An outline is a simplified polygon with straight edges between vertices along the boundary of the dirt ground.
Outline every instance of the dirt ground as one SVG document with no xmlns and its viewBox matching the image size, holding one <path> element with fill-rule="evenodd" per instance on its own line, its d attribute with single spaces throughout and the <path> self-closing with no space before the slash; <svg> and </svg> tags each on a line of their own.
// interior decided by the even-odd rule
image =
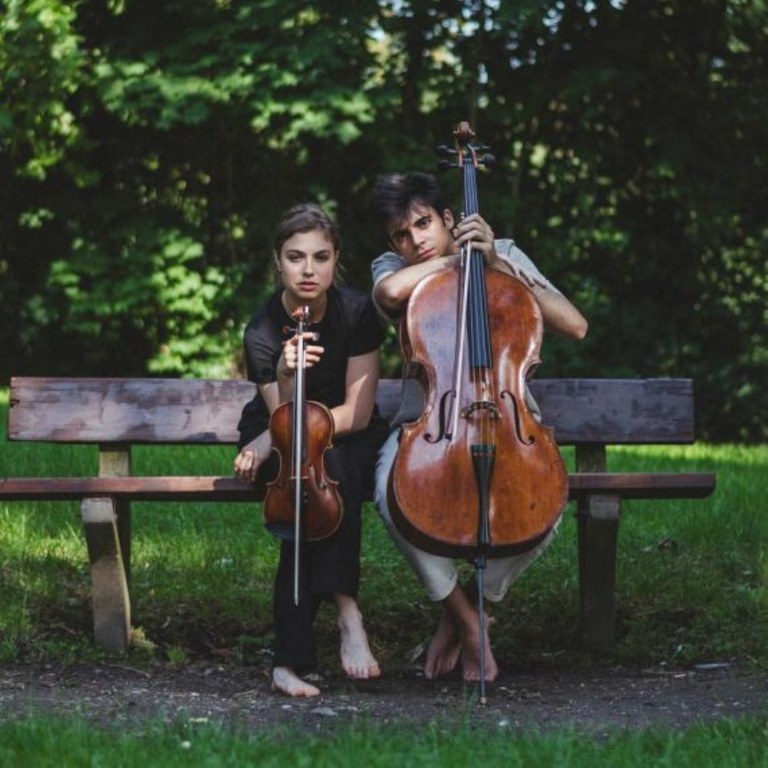
<svg viewBox="0 0 768 768">
<path fill-rule="evenodd" d="M 73 666 L 8 664 L 0 666 L 0 718 L 19 717 L 32 713 L 56 714 L 67 717 L 77 714 L 98 724 L 134 728 L 149 720 L 157 721 L 229 724 L 254 733 L 278 727 L 298 727 L 307 732 L 331 731 L 339 724 L 363 720 L 379 723 L 416 725 L 433 721 L 450 723 L 465 720 L 492 728 L 541 729 L 570 726 L 599 735 L 661 723 L 678 729 L 697 722 L 754 715 L 768 715 L 768 674 L 749 673 L 735 664 L 708 664 L 680 670 L 657 669 L 633 670 L 618 668 L 569 672 L 540 669 L 502 671 L 498 682 L 488 686 L 486 705 L 478 705 L 474 687 L 466 686 L 458 678 L 427 682 L 416 667 L 388 669 L 379 681 L 354 682 L 332 675 L 316 677 L 315 682 L 323 692 L 319 698 L 296 701 L 270 691 L 268 668 L 223 666 L 203 662 L 179 669 L 163 664 L 144 669 L 114 662 Z"/>
</svg>

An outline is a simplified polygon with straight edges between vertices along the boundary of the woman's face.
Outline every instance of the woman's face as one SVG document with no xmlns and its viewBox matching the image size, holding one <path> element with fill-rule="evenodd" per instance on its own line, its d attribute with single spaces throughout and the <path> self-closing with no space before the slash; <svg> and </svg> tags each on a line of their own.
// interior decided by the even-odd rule
<svg viewBox="0 0 768 768">
<path fill-rule="evenodd" d="M 332 284 L 339 255 L 326 233 L 319 229 L 298 233 L 285 241 L 276 257 L 277 266 L 291 305 L 312 304 L 323 297 Z"/>
</svg>

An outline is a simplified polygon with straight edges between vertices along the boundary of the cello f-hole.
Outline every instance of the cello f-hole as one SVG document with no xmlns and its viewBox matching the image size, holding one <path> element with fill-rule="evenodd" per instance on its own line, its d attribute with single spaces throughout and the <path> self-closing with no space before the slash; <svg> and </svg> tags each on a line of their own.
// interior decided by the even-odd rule
<svg viewBox="0 0 768 768">
<path fill-rule="evenodd" d="M 521 444 L 531 446 L 537 441 L 533 434 L 529 435 L 527 439 L 523 437 L 522 431 L 522 427 L 517 399 L 509 390 L 503 390 L 500 395 L 501 398 L 507 398 L 511 401 L 513 410 L 515 430 L 517 436 Z"/>
</svg>

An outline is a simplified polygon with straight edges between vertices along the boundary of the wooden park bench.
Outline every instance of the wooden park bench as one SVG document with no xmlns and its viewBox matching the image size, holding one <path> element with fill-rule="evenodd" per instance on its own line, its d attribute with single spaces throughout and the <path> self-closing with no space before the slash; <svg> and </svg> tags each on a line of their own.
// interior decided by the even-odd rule
<svg viewBox="0 0 768 768">
<path fill-rule="evenodd" d="M 80 500 L 91 571 L 95 642 L 107 650 L 124 650 L 129 642 L 131 623 L 130 599 L 131 501 L 241 502 L 258 499 L 258 490 L 229 476 L 132 476 L 131 448 L 139 444 L 236 445 L 238 434 L 236 428 L 243 405 L 253 397 L 255 385 L 241 380 L 61 378 L 16 377 L 11 380 L 8 440 L 98 444 L 98 477 L 0 478 L 0 500 Z M 615 579 L 618 529 L 622 499 L 704 498 L 715 489 L 714 473 L 617 473 L 607 471 L 606 446 L 617 444 L 670 444 L 694 442 L 692 381 L 685 379 L 544 379 L 531 381 L 531 389 L 542 410 L 544 423 L 553 427 L 559 445 L 575 445 L 575 472 L 569 475 L 569 496 L 577 505 L 582 638 L 588 649 L 611 648 L 615 638 Z M 383 415 L 391 417 L 398 406 L 400 381 L 381 380 L 376 398 Z"/>
</svg>

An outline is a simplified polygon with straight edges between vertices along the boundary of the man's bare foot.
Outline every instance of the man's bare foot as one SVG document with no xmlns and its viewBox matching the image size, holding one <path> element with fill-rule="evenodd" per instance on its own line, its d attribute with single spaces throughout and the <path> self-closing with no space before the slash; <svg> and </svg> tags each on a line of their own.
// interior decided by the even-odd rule
<svg viewBox="0 0 768 768">
<path fill-rule="evenodd" d="M 428 648 L 424 671 L 426 679 L 432 679 L 450 673 L 456 666 L 460 657 L 461 645 L 458 631 L 448 611 L 443 609 L 438 628 Z"/>
<path fill-rule="evenodd" d="M 379 677 L 381 673 L 378 663 L 371 652 L 363 623 L 362 616 L 355 600 L 347 595 L 335 594 L 338 611 L 338 625 L 340 632 L 340 653 L 342 668 L 347 676 L 354 679 L 369 679 Z"/>
<path fill-rule="evenodd" d="M 479 682 L 481 678 L 481 662 L 480 658 L 481 652 L 479 622 L 462 626 L 461 634 L 461 656 L 463 671 L 463 679 L 468 682 Z M 498 674 L 498 666 L 491 649 L 488 628 L 489 620 L 485 621 L 485 635 L 483 639 L 485 651 L 485 682 L 493 682 Z"/>
<path fill-rule="evenodd" d="M 458 637 L 464 680 L 470 682 L 477 682 L 481 679 L 480 650 L 480 634 L 478 609 L 474 602 L 460 586 L 456 585 L 443 601 L 443 607 L 456 629 Z M 488 619 L 485 623 L 485 635 L 483 639 L 485 654 L 485 681 L 494 681 L 498 674 L 498 667 L 491 651 L 488 627 L 494 620 Z"/>
<path fill-rule="evenodd" d="M 275 667 L 272 672 L 272 689 L 286 694 L 293 697 L 311 697 L 320 695 L 320 690 L 314 686 L 301 679 L 291 667 Z"/>
</svg>

